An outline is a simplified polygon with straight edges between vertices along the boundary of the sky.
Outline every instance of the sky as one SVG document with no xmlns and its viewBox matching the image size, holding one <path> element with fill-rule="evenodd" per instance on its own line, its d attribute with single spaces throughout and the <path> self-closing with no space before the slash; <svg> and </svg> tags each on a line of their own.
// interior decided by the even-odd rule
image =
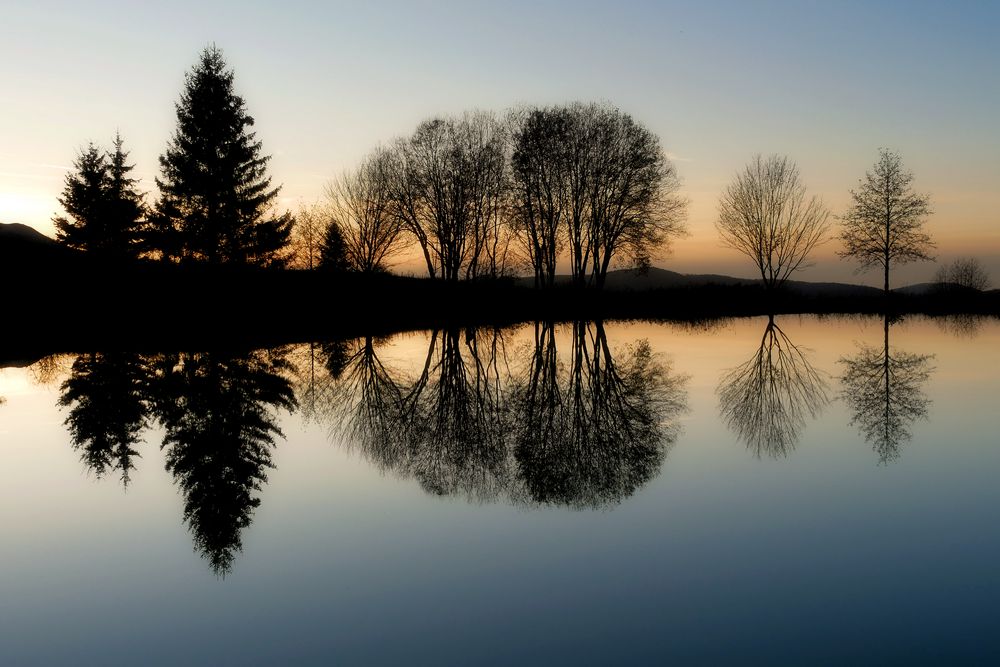
<svg viewBox="0 0 1000 667">
<path fill-rule="evenodd" d="M 144 190 L 154 194 L 158 160 L 175 126 L 174 108 L 187 72 L 206 45 L 222 48 L 271 162 L 274 181 L 283 184 L 280 205 L 292 210 L 321 198 L 326 184 L 380 143 L 411 132 L 422 119 L 477 109 L 503 111 L 511 106 L 597 100 L 613 103 L 656 132 L 678 169 L 689 205 L 688 235 L 655 265 L 688 273 L 716 272 L 752 277 L 752 267 L 744 257 L 721 246 L 714 226 L 719 193 L 753 154 L 785 154 L 796 162 L 809 192 L 820 196 L 835 215 L 846 211 L 850 192 L 884 147 L 900 152 L 918 191 L 930 193 L 934 214 L 927 222 L 941 262 L 960 256 L 978 256 L 1000 285 L 1000 44 L 1000 2 L 748 2 L 294 2 L 57 2 L 0 0 L 0 222 L 23 222 L 51 236 L 65 173 L 88 140 L 107 145 L 120 129 Z M 855 275 L 853 264 L 837 259 L 832 239 L 817 251 L 814 264 L 797 277 L 881 284 L 876 274 Z M 929 281 L 937 266 L 925 263 L 905 266 L 896 275 L 901 282 Z"/>
</svg>

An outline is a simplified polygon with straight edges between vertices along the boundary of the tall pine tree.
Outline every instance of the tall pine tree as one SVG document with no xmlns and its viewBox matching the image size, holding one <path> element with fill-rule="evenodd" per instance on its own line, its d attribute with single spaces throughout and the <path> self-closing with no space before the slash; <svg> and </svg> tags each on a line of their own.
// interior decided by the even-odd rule
<svg viewBox="0 0 1000 667">
<path fill-rule="evenodd" d="M 135 165 L 127 164 L 128 155 L 120 134 L 116 132 L 113 151 L 104 152 L 92 143 L 82 150 L 74 163 L 74 170 L 67 174 L 64 189 L 59 201 L 69 217 L 54 217 L 58 240 L 71 248 L 92 252 L 115 258 L 135 257 L 139 251 L 139 242 L 144 222 L 145 207 L 142 194 L 137 187 L 137 180 L 129 176 Z"/>
<path fill-rule="evenodd" d="M 160 159 L 161 177 L 156 180 L 161 196 L 154 219 L 154 232 L 160 240 L 160 253 L 213 263 L 236 263 L 268 266 L 283 263 L 282 251 L 288 244 L 292 220 L 290 214 L 276 215 L 273 209 L 280 187 L 273 187 L 266 168 L 271 156 L 262 155 L 262 146 L 251 129 L 255 120 L 246 111 L 244 100 L 233 91 L 234 73 L 227 67 L 220 50 L 213 46 L 203 51 L 198 62 L 185 78 L 185 86 L 176 108 L 177 129 Z"/>
</svg>

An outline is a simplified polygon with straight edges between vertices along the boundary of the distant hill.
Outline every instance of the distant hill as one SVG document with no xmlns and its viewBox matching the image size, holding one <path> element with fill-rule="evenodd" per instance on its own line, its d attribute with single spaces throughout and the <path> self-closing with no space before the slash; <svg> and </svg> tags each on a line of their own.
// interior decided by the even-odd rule
<svg viewBox="0 0 1000 667">
<path fill-rule="evenodd" d="M 629 269 L 610 271 L 607 276 L 606 289 L 618 291 L 641 291 L 655 289 L 667 289 L 713 285 L 724 286 L 747 286 L 759 284 L 760 280 L 734 277 L 716 274 L 685 274 L 654 267 L 644 271 Z M 832 296 L 842 297 L 855 296 L 877 296 L 883 290 L 867 286 L 827 282 L 816 283 L 803 281 L 789 281 L 785 284 L 790 291 L 809 297 Z M 558 284 L 569 284 L 570 277 L 562 274 L 555 279 Z M 523 278 L 519 281 L 524 284 L 532 284 L 532 278 Z"/>
<path fill-rule="evenodd" d="M 0 270 L 12 271 L 43 270 L 61 266 L 78 258 L 81 253 L 70 250 L 31 227 L 20 223 L 0 223 Z"/>
<path fill-rule="evenodd" d="M 15 243 L 24 243 L 54 246 L 59 245 L 55 240 L 43 234 L 30 226 L 19 223 L 0 223 L 0 244 Z"/>
</svg>

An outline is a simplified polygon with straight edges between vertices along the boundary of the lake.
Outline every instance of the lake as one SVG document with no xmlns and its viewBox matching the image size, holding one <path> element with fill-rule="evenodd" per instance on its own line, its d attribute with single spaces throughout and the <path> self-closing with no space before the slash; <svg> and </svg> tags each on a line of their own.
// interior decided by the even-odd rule
<svg viewBox="0 0 1000 667">
<path fill-rule="evenodd" d="M 1000 321 L 995 319 L 778 316 L 697 323 L 605 322 L 429 332 L 241 351 L 81 351 L 11 364 L 0 372 L 0 664 L 618 664 L 622 663 L 739 664 L 997 663 L 1000 640 L 994 632 L 1000 598 L 1000 483 Z"/>
</svg>

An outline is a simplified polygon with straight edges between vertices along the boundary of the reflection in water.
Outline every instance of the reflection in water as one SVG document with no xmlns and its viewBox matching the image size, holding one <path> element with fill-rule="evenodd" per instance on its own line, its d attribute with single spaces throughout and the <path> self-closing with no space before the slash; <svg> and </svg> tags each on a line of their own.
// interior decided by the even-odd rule
<svg viewBox="0 0 1000 667">
<path fill-rule="evenodd" d="M 534 350 L 527 376 L 514 390 L 515 457 L 530 496 L 535 502 L 580 507 L 595 507 L 618 503 L 657 475 L 668 447 L 673 444 L 680 430 L 676 417 L 686 404 L 685 378 L 670 375 L 668 367 L 654 358 L 647 342 L 642 341 L 614 359 L 602 323 L 591 324 L 575 323 L 568 372 L 564 373 L 558 364 L 552 325 L 536 325 Z"/>
<path fill-rule="evenodd" d="M 350 446 L 356 446 L 380 468 L 417 479 L 425 490 L 436 495 L 462 494 L 477 500 L 493 499 L 508 487 L 509 474 L 506 448 L 501 369 L 506 366 L 502 332 L 493 329 L 487 332 L 450 330 L 433 332 L 420 372 L 412 379 L 382 364 L 371 337 L 357 342 L 346 356 L 341 372 L 339 405 L 334 428 Z"/>
<path fill-rule="evenodd" d="M 852 410 L 851 425 L 856 425 L 879 456 L 880 464 L 898 459 L 901 445 L 911 438 L 910 426 L 916 419 L 926 417 L 929 401 L 922 391 L 922 386 L 928 379 L 933 369 L 929 364 L 934 355 L 918 355 L 891 350 L 889 344 L 890 319 L 887 315 L 884 319 L 884 345 L 880 348 L 863 345 L 857 355 L 839 360 L 845 370 L 841 380 L 843 387 L 842 396 Z"/>
<path fill-rule="evenodd" d="M 971 314 L 952 314 L 934 318 L 941 330 L 954 335 L 959 338 L 974 339 L 979 335 L 980 331 L 989 318 L 983 315 Z"/>
<path fill-rule="evenodd" d="M 426 491 L 440 495 L 460 494 L 480 502 L 504 497 L 515 503 L 529 502 L 580 507 L 608 505 L 628 496 L 657 473 L 666 450 L 679 432 L 675 417 L 685 404 L 684 379 L 672 376 L 644 342 L 614 358 L 601 324 L 574 324 L 569 367 L 560 364 L 553 326 L 536 324 L 534 344 L 523 359 L 509 353 L 501 330 L 436 331 L 432 334 L 421 370 L 411 379 L 384 366 L 370 338 L 356 343 L 344 365 L 334 426 L 336 433 L 383 469 L 417 479 Z"/>
<path fill-rule="evenodd" d="M 758 458 L 764 453 L 775 458 L 784 457 L 794 449 L 808 416 L 815 419 L 827 402 L 827 385 L 822 375 L 809 362 L 803 350 L 794 345 L 770 317 L 756 353 L 745 363 L 729 371 L 722 379 L 718 388 L 721 415 L 729 427 Z"/>
<path fill-rule="evenodd" d="M 149 390 L 147 366 L 138 355 L 128 353 L 82 354 L 73 362 L 68 379 L 62 384 L 59 404 L 70 408 L 66 423 L 69 428 L 73 447 L 80 451 L 83 462 L 99 479 L 109 471 L 118 471 L 123 485 L 128 485 L 130 473 L 134 468 L 133 458 L 139 455 L 135 448 L 147 423 Z"/>
<path fill-rule="evenodd" d="M 296 403 L 289 380 L 283 374 L 289 369 L 284 352 L 271 350 L 239 355 L 214 353 L 166 355 L 156 361 L 155 410 L 165 429 L 166 467 L 173 475 L 184 496 L 184 517 L 193 535 L 196 547 L 209 562 L 214 571 L 223 575 L 230 570 L 235 556 L 241 549 L 241 531 L 251 523 L 253 511 L 261 503 L 256 494 L 266 481 L 266 469 L 272 467 L 271 450 L 281 432 L 277 425 L 275 408 L 294 409 Z"/>
<path fill-rule="evenodd" d="M 242 547 L 241 532 L 251 523 L 279 432 L 277 410 L 303 406 L 303 418 L 328 422 L 333 432 L 384 470 L 418 481 L 429 494 L 465 497 L 478 502 L 503 500 L 516 504 L 551 504 L 577 508 L 609 506 L 625 499 L 658 473 L 666 452 L 679 433 L 677 417 L 686 404 L 685 378 L 674 376 L 644 340 L 613 353 L 602 323 L 575 323 L 563 357 L 557 349 L 557 330 L 550 324 L 534 325 L 534 344 L 508 350 L 503 331 L 496 329 L 443 330 L 430 334 L 427 351 L 412 374 L 388 368 L 378 357 L 379 341 L 372 338 L 299 347 L 293 365 L 285 348 L 248 353 L 181 353 L 144 357 L 126 353 L 81 355 L 73 361 L 60 398 L 74 447 L 97 477 L 116 470 L 127 485 L 143 430 L 155 419 L 162 427 L 166 466 L 184 496 L 184 518 L 198 550 L 217 574 L 226 575 Z M 46 379 L 57 377 L 57 362 L 40 369 Z"/>
<path fill-rule="evenodd" d="M 506 437 L 507 433 L 502 376 L 505 352 L 502 335 L 498 330 L 483 331 L 469 330 L 463 335 L 457 330 L 448 330 L 432 336 L 424 369 L 406 397 L 403 418 L 410 424 L 408 444 L 412 472 L 427 491 L 440 495 L 459 493 L 482 500 L 493 499 L 509 486 L 510 474 Z"/>
</svg>

